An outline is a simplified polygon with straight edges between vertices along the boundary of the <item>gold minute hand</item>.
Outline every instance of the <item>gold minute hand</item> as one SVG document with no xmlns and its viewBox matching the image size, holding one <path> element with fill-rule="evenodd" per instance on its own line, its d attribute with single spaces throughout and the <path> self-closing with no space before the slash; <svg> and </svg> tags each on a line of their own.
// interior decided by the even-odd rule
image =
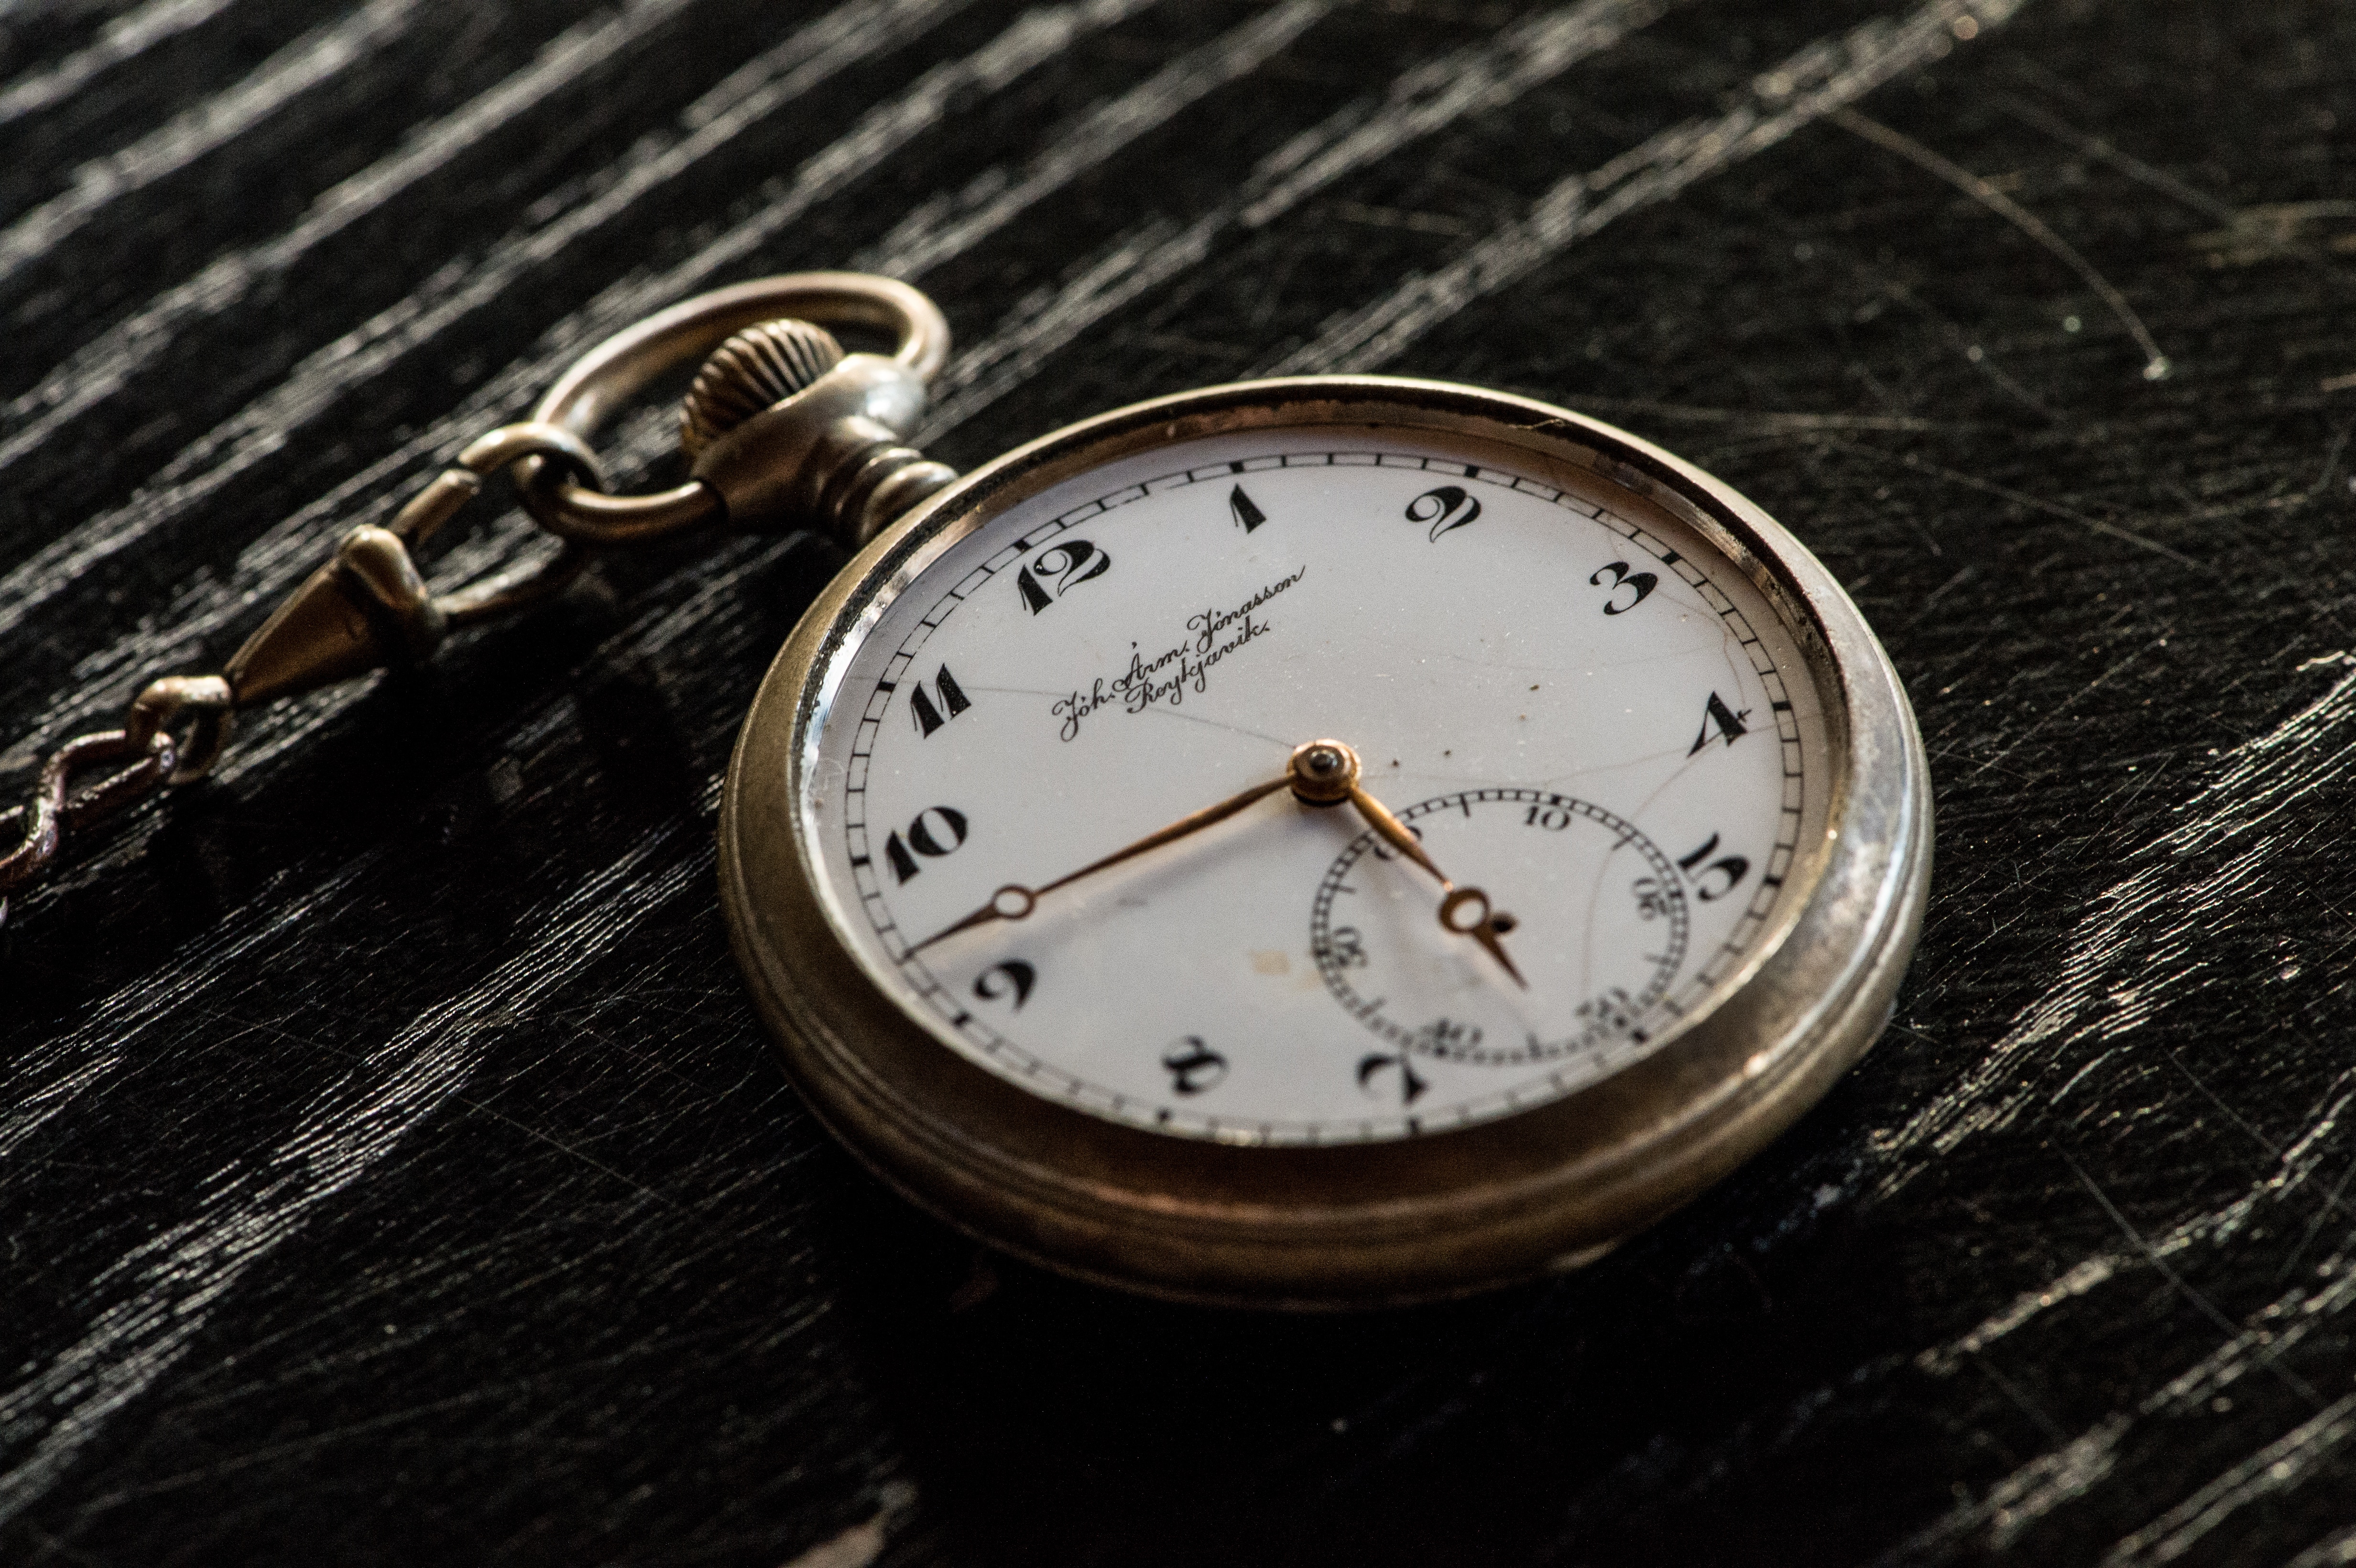
<svg viewBox="0 0 2356 1568">
<path fill-rule="evenodd" d="M 1353 749 L 1337 741 L 1318 740 L 1295 747 L 1283 775 L 1250 787 L 1221 802 L 1183 817 L 1065 876 L 1037 888 L 1010 883 L 999 889 L 984 905 L 909 947 L 912 955 L 949 936 L 994 921 L 1019 921 L 1028 917 L 1044 895 L 1212 826 L 1289 785 L 1304 803 L 1324 805 L 1349 800 L 1378 833 L 1439 880 L 1444 896 L 1438 912 L 1440 923 L 1452 933 L 1472 936 L 1525 990 L 1528 986 L 1505 950 L 1500 937 L 1515 926 L 1512 915 L 1492 910 L 1487 895 L 1479 888 L 1459 888 L 1440 869 L 1403 824 L 1359 784 L 1360 763 Z M 1461 917 L 1472 911 L 1469 924 Z"/>
<path fill-rule="evenodd" d="M 956 933 L 992 921 L 1018 921 L 1029 916 L 1040 897 L 1122 862 L 1190 835 L 1233 816 L 1256 802 L 1295 782 L 1291 768 L 1283 775 L 1253 786 L 1214 805 L 1198 811 L 1037 889 L 1012 883 L 999 889 L 983 906 L 909 948 L 912 954 Z"/>
<path fill-rule="evenodd" d="M 1322 795 L 1303 795 L 1303 799 L 1348 800 L 1379 835 L 1440 882 L 1443 896 L 1438 911 L 1439 923 L 1452 933 L 1472 936 L 1524 990 L 1528 985 L 1505 950 L 1501 938 L 1516 924 L 1510 913 L 1493 911 L 1487 893 L 1479 888 L 1461 888 L 1446 876 L 1408 827 L 1359 784 L 1360 767 L 1355 752 L 1339 741 L 1312 742 L 1295 752 L 1295 769 L 1301 770 L 1302 758 L 1316 749 L 1330 749 L 1338 760 L 1320 770 Z"/>
</svg>

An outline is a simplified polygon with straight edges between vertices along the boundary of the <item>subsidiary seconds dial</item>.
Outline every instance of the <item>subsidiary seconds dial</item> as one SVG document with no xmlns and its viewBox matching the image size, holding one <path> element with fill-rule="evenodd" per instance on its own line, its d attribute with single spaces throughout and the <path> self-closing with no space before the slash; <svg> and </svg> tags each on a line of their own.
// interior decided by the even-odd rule
<svg viewBox="0 0 2356 1568">
<path fill-rule="evenodd" d="M 1327 987 L 1343 1007 L 1391 1049 L 1363 1056 L 1355 1071 L 1363 1082 L 1387 1073 L 1403 1105 L 1413 1106 L 1430 1089 L 1419 1058 L 1506 1068 L 1567 1061 L 1581 1074 L 1608 1070 L 1613 1057 L 1650 1043 L 1644 1023 L 1685 966 L 1691 923 L 1684 882 L 1673 862 L 1639 830 L 1603 808 L 1557 793 L 1526 788 L 1467 790 L 1419 803 L 1398 814 L 1401 821 L 1441 858 L 1504 885 L 1585 889 L 1589 907 L 1579 940 L 1519 944 L 1518 968 L 1548 995 L 1582 997 L 1563 1031 L 1545 1037 L 1460 947 L 1430 942 L 1414 886 L 1394 872 L 1400 855 L 1374 832 L 1361 834 L 1336 859 L 1316 891 L 1309 943 Z M 1505 912 L 1508 935 L 1520 928 L 1519 917 Z"/>
</svg>

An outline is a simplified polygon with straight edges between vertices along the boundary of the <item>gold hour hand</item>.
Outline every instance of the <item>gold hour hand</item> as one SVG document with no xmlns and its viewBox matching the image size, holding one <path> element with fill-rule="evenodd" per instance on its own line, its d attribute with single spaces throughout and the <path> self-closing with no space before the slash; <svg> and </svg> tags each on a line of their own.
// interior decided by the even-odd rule
<svg viewBox="0 0 2356 1568">
<path fill-rule="evenodd" d="M 1451 933 L 1472 937 L 1525 990 L 1528 987 L 1500 940 L 1517 924 L 1512 915 L 1493 909 L 1486 892 L 1478 888 L 1460 888 L 1440 869 L 1411 831 L 1359 784 L 1361 766 L 1354 751 L 1343 742 L 1324 739 L 1296 749 L 1292 765 L 1296 793 L 1314 803 L 1330 805 L 1347 799 L 1379 836 L 1440 882 L 1443 896 L 1438 910 L 1439 923 Z"/>
<path fill-rule="evenodd" d="M 1487 896 L 1482 889 L 1449 886 L 1439 910 L 1439 922 L 1451 933 L 1469 935 L 1481 944 L 1522 988 L 1528 989 L 1527 984 L 1505 951 L 1500 938 L 1517 924 L 1513 916 L 1503 912 L 1493 912 Z M 1458 918 L 1468 910 L 1475 910 L 1471 923 L 1464 923 Z"/>
</svg>

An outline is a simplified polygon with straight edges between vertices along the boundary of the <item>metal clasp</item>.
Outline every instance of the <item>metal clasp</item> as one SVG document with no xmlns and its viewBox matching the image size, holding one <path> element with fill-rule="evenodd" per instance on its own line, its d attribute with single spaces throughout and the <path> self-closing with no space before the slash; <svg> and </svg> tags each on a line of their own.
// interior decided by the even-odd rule
<svg viewBox="0 0 2356 1568">
<path fill-rule="evenodd" d="M 552 559 L 522 564 L 447 594 L 432 594 L 412 555 L 480 492 L 486 476 L 525 461 L 555 460 L 601 489 L 605 479 L 595 455 L 580 438 L 559 427 L 528 422 L 500 428 L 480 438 L 403 507 L 388 528 L 365 524 L 346 534 L 332 560 L 311 575 L 233 656 L 223 671 L 240 709 L 316 689 L 397 664 L 420 662 L 432 654 L 448 631 L 552 594 L 586 565 L 586 551 L 570 542 Z"/>
</svg>

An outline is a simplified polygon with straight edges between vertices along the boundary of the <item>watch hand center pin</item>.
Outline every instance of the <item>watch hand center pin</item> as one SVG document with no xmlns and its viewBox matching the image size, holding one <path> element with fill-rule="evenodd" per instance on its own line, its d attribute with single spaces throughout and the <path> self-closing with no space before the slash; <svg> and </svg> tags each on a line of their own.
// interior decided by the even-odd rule
<svg viewBox="0 0 2356 1568">
<path fill-rule="evenodd" d="M 1349 799 L 1358 782 L 1362 767 L 1354 750 L 1343 741 L 1319 738 L 1294 748 L 1288 764 L 1288 779 L 1296 796 L 1310 805 L 1333 805 Z"/>
</svg>

